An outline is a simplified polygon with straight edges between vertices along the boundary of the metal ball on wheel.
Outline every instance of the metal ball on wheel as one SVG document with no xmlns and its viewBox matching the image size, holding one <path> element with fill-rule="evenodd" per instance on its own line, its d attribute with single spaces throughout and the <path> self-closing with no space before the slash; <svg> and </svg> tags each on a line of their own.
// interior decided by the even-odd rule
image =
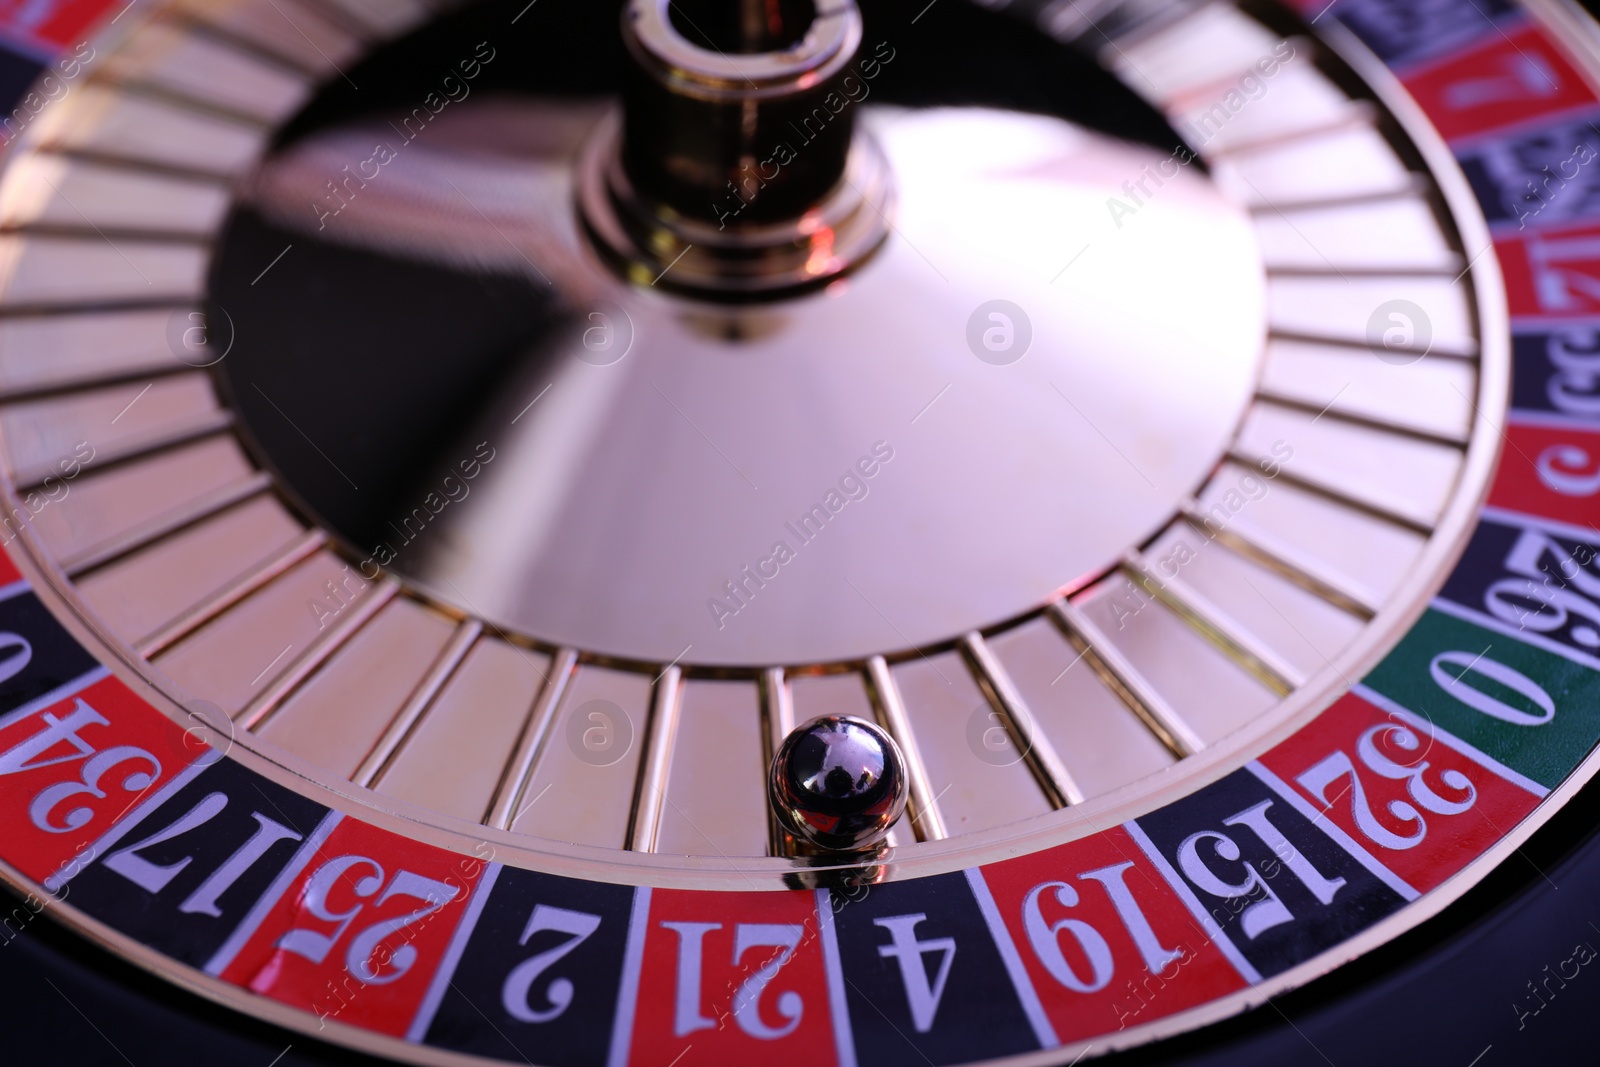
<svg viewBox="0 0 1600 1067">
<path fill-rule="evenodd" d="M 769 778 L 769 797 L 782 825 L 796 837 L 820 849 L 833 852 L 863 852 L 881 844 L 905 810 L 909 787 L 903 754 L 891 736 L 876 724 L 850 716 L 825 716 L 806 723 L 789 734 L 775 755 Z"/>
</svg>

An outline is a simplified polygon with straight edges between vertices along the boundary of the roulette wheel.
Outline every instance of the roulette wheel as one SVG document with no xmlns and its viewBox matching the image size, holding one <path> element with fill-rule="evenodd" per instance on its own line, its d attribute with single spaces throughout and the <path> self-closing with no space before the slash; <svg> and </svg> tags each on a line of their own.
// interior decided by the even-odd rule
<svg viewBox="0 0 1600 1067">
<path fill-rule="evenodd" d="M 485 2 L 414 0 L 143 0 L 11 7 L 0 195 L 0 869 L 11 904 L 0 971 L 9 1021 L 54 1020 L 17 1055 L 134 1063 L 121 1045 L 214 1061 L 552 1064 L 1334 1062 L 1329 1053 L 1477 1064 L 1577 1046 L 1600 880 L 1593 773 L 1600 767 L 1600 129 L 1600 35 L 1579 9 L 1551 0 L 1082 0 Z"/>
</svg>

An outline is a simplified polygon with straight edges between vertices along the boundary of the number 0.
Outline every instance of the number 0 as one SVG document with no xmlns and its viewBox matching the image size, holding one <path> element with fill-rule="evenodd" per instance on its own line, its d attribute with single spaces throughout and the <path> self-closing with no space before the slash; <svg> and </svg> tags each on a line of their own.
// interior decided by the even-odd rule
<svg viewBox="0 0 1600 1067">
<path fill-rule="evenodd" d="M 1552 721 L 1556 711 L 1554 700 L 1546 690 L 1524 674 L 1484 656 L 1457 651 L 1439 654 L 1430 663 L 1430 676 L 1446 693 L 1475 710 L 1509 724 L 1521 726 L 1540 726 Z M 1466 679 L 1475 672 L 1525 697 L 1538 709 L 1538 714 L 1521 710 L 1470 685 Z M 1452 674 L 1444 669 L 1448 666 L 1459 668 L 1459 674 Z"/>
</svg>

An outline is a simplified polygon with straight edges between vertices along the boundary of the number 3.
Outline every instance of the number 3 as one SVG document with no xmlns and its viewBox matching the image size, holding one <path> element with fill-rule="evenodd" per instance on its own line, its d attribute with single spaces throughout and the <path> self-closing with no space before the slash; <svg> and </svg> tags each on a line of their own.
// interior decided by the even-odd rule
<svg viewBox="0 0 1600 1067">
<path fill-rule="evenodd" d="M 1600 469 L 1590 470 L 1596 463 L 1585 449 L 1573 444 L 1560 444 L 1549 447 L 1539 456 L 1536 465 L 1540 479 L 1552 490 L 1563 495 L 1575 497 L 1591 496 L 1600 491 Z"/>
<path fill-rule="evenodd" d="M 1356 751 L 1363 765 L 1382 778 L 1404 783 L 1415 805 L 1399 798 L 1388 803 L 1387 811 L 1402 822 L 1416 827 L 1414 833 L 1402 836 L 1384 827 L 1373 813 L 1358 772 L 1344 751 L 1335 751 L 1303 773 L 1295 780 L 1323 805 L 1330 806 L 1339 798 L 1328 799 L 1328 786 L 1348 774 L 1350 781 L 1351 809 L 1358 828 L 1371 841 L 1384 848 L 1397 851 L 1411 849 L 1423 841 L 1429 828 L 1418 807 L 1433 814 L 1448 816 L 1464 813 L 1474 805 L 1477 795 L 1475 786 L 1462 772 L 1450 768 L 1439 774 L 1444 786 L 1465 795 L 1455 802 L 1440 795 L 1425 781 L 1424 774 L 1432 765 L 1427 759 L 1408 766 L 1393 761 L 1377 748 L 1377 737 L 1388 733 L 1389 742 L 1403 751 L 1414 752 L 1421 748 L 1417 733 L 1399 723 L 1386 723 L 1368 728 L 1357 740 Z"/>
<path fill-rule="evenodd" d="M 87 806 L 74 808 L 66 814 L 64 826 L 54 823 L 51 817 L 57 807 L 72 797 L 86 794 L 101 800 L 108 794 L 99 787 L 101 779 L 114 767 L 125 762 L 140 761 L 148 765 L 148 771 L 134 771 L 121 780 L 120 788 L 127 792 L 141 792 L 149 788 L 162 774 L 161 764 L 152 754 L 138 747 L 125 745 L 112 748 L 91 758 L 83 767 L 81 781 L 61 783 L 41 791 L 29 807 L 30 820 L 38 829 L 51 833 L 64 833 L 81 828 L 93 819 L 95 812 Z"/>
</svg>

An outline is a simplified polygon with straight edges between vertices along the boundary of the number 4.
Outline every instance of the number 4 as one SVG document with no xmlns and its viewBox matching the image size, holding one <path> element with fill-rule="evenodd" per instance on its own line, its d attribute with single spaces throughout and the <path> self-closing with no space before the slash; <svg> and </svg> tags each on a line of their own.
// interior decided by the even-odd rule
<svg viewBox="0 0 1600 1067">
<path fill-rule="evenodd" d="M 39 717 L 46 726 L 31 737 L 0 754 L 0 777 L 86 758 L 96 751 L 95 746 L 83 740 L 78 733 L 86 727 L 109 725 L 108 720 L 80 698 L 64 719 L 46 711 Z M 44 759 L 44 754 L 63 743 L 75 750 L 70 754 Z"/>
<path fill-rule="evenodd" d="M 916 1032 L 925 1033 L 931 1029 L 957 952 L 956 942 L 951 936 L 923 941 L 918 939 L 914 928 L 926 919 L 925 912 L 875 919 L 873 924 L 889 931 L 892 943 L 878 947 L 879 957 L 897 959 Z M 941 954 L 936 976 L 930 981 L 923 957 L 931 953 Z"/>
</svg>

